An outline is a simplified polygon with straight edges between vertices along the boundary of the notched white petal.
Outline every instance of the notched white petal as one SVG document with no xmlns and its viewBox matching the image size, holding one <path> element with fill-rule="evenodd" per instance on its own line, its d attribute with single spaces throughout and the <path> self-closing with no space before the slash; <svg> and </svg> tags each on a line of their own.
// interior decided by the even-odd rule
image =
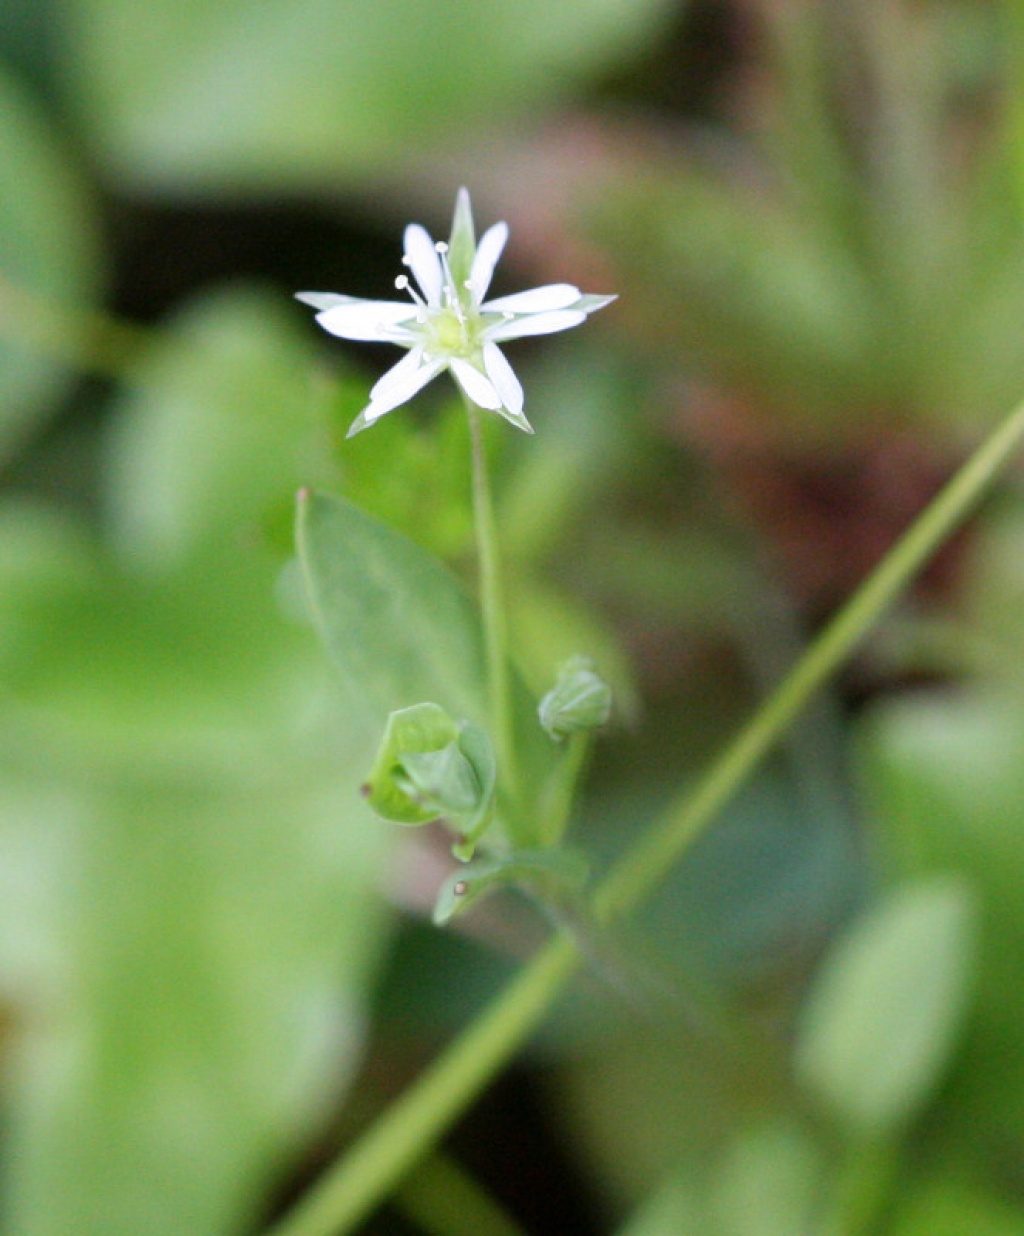
<svg viewBox="0 0 1024 1236">
<path fill-rule="evenodd" d="M 411 224 L 404 231 L 404 251 L 406 260 L 428 304 L 432 306 L 441 305 L 443 282 L 443 272 L 441 262 L 433 241 L 427 231 L 420 224 Z"/>
<path fill-rule="evenodd" d="M 475 253 L 470 274 L 470 283 L 477 299 L 482 300 L 490 285 L 496 265 L 507 242 L 509 231 L 507 224 L 500 222 L 489 228 L 482 237 Z"/>
<path fill-rule="evenodd" d="M 483 345 L 483 359 L 487 375 L 501 399 L 503 408 L 515 416 L 521 415 L 524 404 L 524 393 L 521 385 L 510 364 L 496 344 L 489 342 Z"/>
<path fill-rule="evenodd" d="M 581 311 L 562 310 L 519 317 L 487 328 L 485 338 L 493 343 L 522 337 L 554 333 L 577 326 L 585 320 L 586 314 Z"/>
<path fill-rule="evenodd" d="M 415 305 L 408 303 L 364 300 L 353 298 L 340 304 L 336 304 L 319 313 L 316 320 L 328 332 L 339 337 L 355 341 L 372 341 L 391 342 L 394 328 L 401 323 L 414 320 L 417 312 Z"/>
<path fill-rule="evenodd" d="M 566 309 L 575 304 L 582 297 L 578 287 L 564 283 L 546 285 L 496 299 L 487 303 L 482 309 L 487 312 L 535 313 Z"/>
<path fill-rule="evenodd" d="M 461 358 L 451 358 L 450 365 L 452 372 L 462 389 L 471 401 L 484 409 L 496 411 L 502 407 L 502 400 L 492 383 L 488 378 L 469 362 Z"/>
</svg>

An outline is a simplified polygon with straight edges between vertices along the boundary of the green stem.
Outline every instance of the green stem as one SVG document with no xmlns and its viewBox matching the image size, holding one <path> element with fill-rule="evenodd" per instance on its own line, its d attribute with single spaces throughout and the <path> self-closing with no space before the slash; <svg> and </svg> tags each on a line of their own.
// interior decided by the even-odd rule
<svg viewBox="0 0 1024 1236">
<path fill-rule="evenodd" d="M 595 912 L 604 922 L 627 912 L 639 904 L 735 793 L 818 688 L 842 665 L 885 609 L 968 514 L 995 475 L 1024 440 L 1024 402 L 995 429 L 926 508 L 822 632 L 801 659 L 689 794 L 684 792 L 610 874 L 595 897 Z"/>
<path fill-rule="evenodd" d="M 540 830 L 539 845 L 543 847 L 553 847 L 560 843 L 570 822 L 577 791 L 593 744 L 592 733 L 579 733 L 569 736 L 565 744 L 566 748 L 552 773 L 551 778 L 540 801 L 538 822 Z"/>
<path fill-rule="evenodd" d="M 458 1162 L 441 1152 L 436 1151 L 411 1171 L 405 1181 L 397 1198 L 400 1209 L 420 1228 L 437 1236 L 479 1236 L 482 1232 L 490 1236 L 525 1236 L 523 1229 L 511 1216 Z"/>
<path fill-rule="evenodd" d="M 884 1138 L 879 1142 L 868 1141 L 855 1143 L 845 1149 L 843 1161 L 835 1174 L 833 1195 L 830 1199 L 830 1208 L 821 1225 L 822 1236 L 865 1236 L 877 1230 L 879 1217 L 892 1193 L 892 1188 L 899 1166 L 899 1157 L 893 1144 Z"/>
<path fill-rule="evenodd" d="M 492 735 L 496 747 L 502 784 L 513 801 L 517 799 L 518 772 L 513 732 L 505 603 L 496 523 L 490 485 L 483 428 L 480 410 L 466 399 L 466 407 L 471 441 L 473 492 L 481 606 L 483 618 L 490 699 Z"/>
<path fill-rule="evenodd" d="M 692 793 L 683 796 L 655 821 L 635 851 L 628 853 L 597 890 L 594 909 L 605 922 L 634 910 L 744 782 L 809 698 L 846 659 L 884 609 L 970 511 L 992 479 L 1024 439 L 1024 403 L 985 440 L 811 646 L 806 654 L 709 770 Z M 580 959 L 570 939 L 557 936 L 428 1070 L 397 1100 L 282 1223 L 272 1236 L 341 1236 L 381 1203 L 412 1163 L 418 1160 L 530 1036 Z"/>
<path fill-rule="evenodd" d="M 486 1085 L 535 1028 L 558 991 L 578 963 L 578 955 L 567 937 L 556 937 L 528 966 L 380 1118 L 272 1232 L 272 1236 L 331 1236 L 352 1230 L 386 1198 L 393 1186 Z"/>
</svg>

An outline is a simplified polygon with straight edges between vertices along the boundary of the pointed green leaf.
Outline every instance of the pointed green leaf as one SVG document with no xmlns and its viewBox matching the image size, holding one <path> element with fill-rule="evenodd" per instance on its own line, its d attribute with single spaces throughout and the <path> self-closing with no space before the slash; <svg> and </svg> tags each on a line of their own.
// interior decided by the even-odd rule
<svg viewBox="0 0 1024 1236">
<path fill-rule="evenodd" d="M 452 873 L 441 889 L 434 911 L 434 922 L 441 925 L 466 910 L 483 896 L 502 887 L 517 887 L 532 893 L 540 903 L 563 907 L 574 901 L 585 884 L 588 872 L 586 860 L 578 852 L 565 849 L 521 850 L 506 856 L 478 859 Z"/>
<path fill-rule="evenodd" d="M 480 625 L 474 604 L 454 576 L 421 549 L 341 499 L 304 491 L 299 497 L 297 541 L 316 624 L 341 675 L 380 732 L 389 713 L 423 700 L 434 700 L 454 718 L 483 725 L 487 714 L 484 660 Z"/>
</svg>

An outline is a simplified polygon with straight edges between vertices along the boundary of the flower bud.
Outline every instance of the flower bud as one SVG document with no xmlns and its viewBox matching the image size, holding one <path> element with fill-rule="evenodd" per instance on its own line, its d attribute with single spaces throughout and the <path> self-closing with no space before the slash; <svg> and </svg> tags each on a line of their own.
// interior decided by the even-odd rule
<svg viewBox="0 0 1024 1236">
<path fill-rule="evenodd" d="M 569 661 L 560 669 L 555 686 L 542 699 L 539 706 L 540 723 L 553 739 L 561 741 L 573 734 L 590 731 L 606 724 L 610 714 L 612 701 L 611 688 L 596 672 L 592 659 L 579 655 Z"/>
<path fill-rule="evenodd" d="M 390 822 L 415 826 L 443 818 L 465 833 L 477 837 L 490 818 L 497 773 L 490 741 L 483 731 L 464 723 L 456 723 L 442 707 L 429 701 L 390 713 L 376 760 L 363 790 L 370 807 L 379 817 Z"/>
</svg>

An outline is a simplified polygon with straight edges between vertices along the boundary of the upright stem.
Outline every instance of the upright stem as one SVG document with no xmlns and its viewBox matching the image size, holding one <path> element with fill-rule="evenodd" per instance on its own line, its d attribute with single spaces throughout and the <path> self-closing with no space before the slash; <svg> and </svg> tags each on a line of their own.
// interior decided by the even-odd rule
<svg viewBox="0 0 1024 1236">
<path fill-rule="evenodd" d="M 506 615 L 499 549 L 480 410 L 466 399 L 471 444 L 474 508 L 481 606 L 483 618 L 490 702 L 492 734 L 498 757 L 502 783 L 513 800 L 517 797 L 518 772 L 514 740 L 509 671 Z"/>
</svg>

